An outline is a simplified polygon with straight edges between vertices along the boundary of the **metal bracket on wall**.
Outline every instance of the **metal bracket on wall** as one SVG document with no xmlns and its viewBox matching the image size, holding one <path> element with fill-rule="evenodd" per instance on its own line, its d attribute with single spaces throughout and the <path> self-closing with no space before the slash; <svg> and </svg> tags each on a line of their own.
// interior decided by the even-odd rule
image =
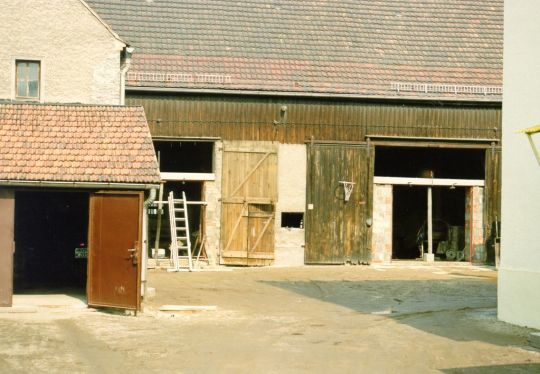
<svg viewBox="0 0 540 374">
<path fill-rule="evenodd" d="M 287 123 L 287 117 L 288 107 L 284 105 L 280 107 L 279 115 L 280 117 L 279 121 L 275 120 L 273 122 L 274 125 L 286 125 Z"/>
</svg>

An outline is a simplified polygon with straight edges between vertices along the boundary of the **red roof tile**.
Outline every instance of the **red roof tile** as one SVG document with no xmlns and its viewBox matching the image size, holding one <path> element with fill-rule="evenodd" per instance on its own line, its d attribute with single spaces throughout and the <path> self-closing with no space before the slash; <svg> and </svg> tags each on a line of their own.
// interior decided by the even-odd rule
<svg viewBox="0 0 540 374">
<path fill-rule="evenodd" d="M 0 104 L 0 180 L 105 183 L 159 183 L 160 179 L 159 171 L 147 122 L 142 107 L 70 105 L 12 104 Z"/>
</svg>

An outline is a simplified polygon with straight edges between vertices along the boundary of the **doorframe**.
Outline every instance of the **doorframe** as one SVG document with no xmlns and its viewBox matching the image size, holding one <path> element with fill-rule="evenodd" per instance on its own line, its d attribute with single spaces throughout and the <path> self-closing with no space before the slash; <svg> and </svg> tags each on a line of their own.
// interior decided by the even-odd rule
<svg viewBox="0 0 540 374">
<path fill-rule="evenodd" d="M 0 189 L 0 264 L 0 282 L 5 283 L 0 285 L 0 307 L 11 307 L 13 302 L 13 284 L 15 241 L 14 235 L 15 233 L 15 190 Z M 10 212 L 12 214 L 4 214 Z"/>
</svg>

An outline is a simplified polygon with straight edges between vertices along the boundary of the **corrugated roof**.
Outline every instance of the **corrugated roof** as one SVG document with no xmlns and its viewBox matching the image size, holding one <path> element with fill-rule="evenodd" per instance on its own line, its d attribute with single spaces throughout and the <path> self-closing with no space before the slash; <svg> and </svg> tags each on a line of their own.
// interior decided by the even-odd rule
<svg viewBox="0 0 540 374">
<path fill-rule="evenodd" d="M 159 183 L 160 179 L 159 171 L 147 122 L 142 107 L 99 106 L 79 105 L 4 104 L 0 104 L 0 180 L 107 183 L 141 183 L 148 184 Z"/>
<path fill-rule="evenodd" d="M 87 0 L 98 14 L 136 49 L 127 85 L 138 87 L 236 90 L 352 95 L 379 97 L 479 100 L 501 101 L 502 70 L 503 0 L 333 0 L 301 1 L 279 0 L 212 1 L 194 0 Z M 421 84 L 436 88 L 432 90 L 412 89 L 399 91 L 393 83 Z"/>
</svg>

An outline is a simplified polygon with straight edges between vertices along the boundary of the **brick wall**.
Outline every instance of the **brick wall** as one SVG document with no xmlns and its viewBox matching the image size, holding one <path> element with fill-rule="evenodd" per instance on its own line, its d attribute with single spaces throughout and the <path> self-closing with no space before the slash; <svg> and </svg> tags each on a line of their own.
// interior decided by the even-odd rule
<svg viewBox="0 0 540 374">
<path fill-rule="evenodd" d="M 387 263 L 391 262 L 392 256 L 392 222 L 393 190 L 392 185 L 384 185 L 376 184 L 374 186 L 373 197 L 373 218 L 372 241 L 372 263 Z"/>
<path fill-rule="evenodd" d="M 484 245 L 483 209 L 484 199 L 484 191 L 483 187 L 470 187 L 466 194 L 465 208 L 465 258 L 467 261 L 471 261 L 471 256 L 473 262 L 477 262 L 474 255 L 475 249 Z"/>
</svg>

